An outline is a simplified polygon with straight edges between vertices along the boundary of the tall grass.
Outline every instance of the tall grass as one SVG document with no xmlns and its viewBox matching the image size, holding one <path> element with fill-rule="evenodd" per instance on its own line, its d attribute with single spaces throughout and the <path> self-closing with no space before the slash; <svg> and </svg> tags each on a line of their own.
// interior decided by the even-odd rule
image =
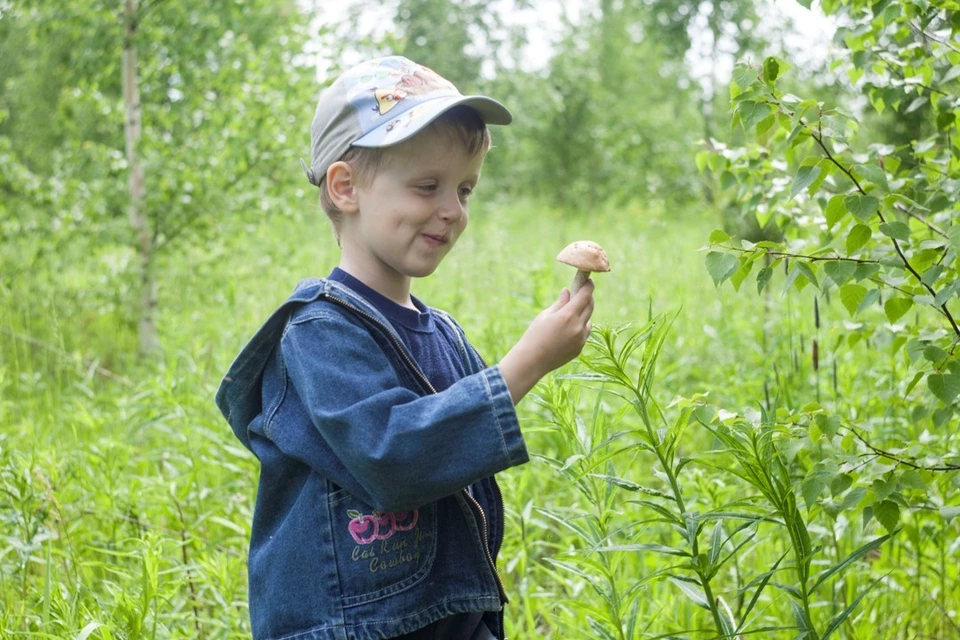
<svg viewBox="0 0 960 640">
<path fill-rule="evenodd" d="M 598 330 L 585 358 L 541 383 L 534 396 L 519 408 L 533 462 L 501 474 L 507 510 L 507 534 L 500 560 L 512 603 L 506 610 L 509 635 L 515 638 L 798 637 L 792 587 L 810 596 L 799 600 L 804 617 L 821 637 L 847 608 L 850 612 L 831 632 L 845 638 L 951 637 L 958 629 L 957 525 L 945 530 L 932 516 L 911 515 L 903 533 L 877 548 L 863 545 L 877 537 L 841 515 L 794 506 L 796 512 L 782 509 L 744 474 L 751 449 L 737 450 L 737 436 L 778 400 L 799 406 L 823 394 L 861 397 L 869 408 L 870 389 L 842 371 L 835 385 L 818 379 L 808 359 L 815 328 L 810 293 L 761 297 L 714 289 L 697 250 L 715 222 L 691 211 L 597 210 L 591 217 L 571 217 L 531 204 L 477 207 L 469 229 L 435 276 L 415 284 L 414 295 L 455 314 L 488 361 L 496 361 L 574 274 L 553 256 L 572 239 L 595 239 L 607 248 L 613 272 L 595 276 Z M 100 289 L 116 284 L 102 275 L 96 257 L 76 266 L 68 279 L 48 273 L 27 274 L 0 290 L 0 638 L 248 638 L 245 557 L 257 473 L 256 461 L 239 445 L 211 402 L 219 377 L 242 344 L 301 277 L 324 275 L 336 264 L 335 242 L 320 215 L 277 217 L 244 228 L 225 220 L 221 236 L 213 243 L 166 255 L 160 269 L 162 354 L 157 362 L 142 361 L 133 352 L 136 343 L 132 309 Z M 830 347 L 830 324 L 842 321 L 830 303 L 821 306 L 821 361 L 854 360 L 864 372 L 883 353 Z M 632 400 L 627 390 L 596 376 L 611 357 L 630 375 L 648 371 Z M 636 341 L 636 349 L 617 362 L 618 349 L 651 320 L 659 329 Z M 786 528 L 785 515 L 797 516 L 809 536 L 809 551 Z M 855 570 L 822 577 L 850 557 Z M 656 369 L 646 345 L 656 335 Z M 789 448 L 779 450 L 790 478 Z M 879 585 L 855 607 L 850 607 L 877 580 Z"/>
</svg>

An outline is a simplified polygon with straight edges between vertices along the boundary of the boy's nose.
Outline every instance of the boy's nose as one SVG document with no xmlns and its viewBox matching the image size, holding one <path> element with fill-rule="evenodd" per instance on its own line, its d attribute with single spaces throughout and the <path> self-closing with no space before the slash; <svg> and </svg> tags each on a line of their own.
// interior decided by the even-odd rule
<svg viewBox="0 0 960 640">
<path fill-rule="evenodd" d="M 441 200 L 439 210 L 439 215 L 444 221 L 451 222 L 457 222 L 464 216 L 464 205 L 461 201 L 458 193 L 455 191 L 449 194 Z"/>
</svg>

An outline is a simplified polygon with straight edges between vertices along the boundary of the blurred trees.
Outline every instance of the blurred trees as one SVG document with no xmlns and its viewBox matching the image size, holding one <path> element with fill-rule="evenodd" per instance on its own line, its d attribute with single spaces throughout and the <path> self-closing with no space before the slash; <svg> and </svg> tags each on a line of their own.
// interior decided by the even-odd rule
<svg viewBox="0 0 960 640">
<path fill-rule="evenodd" d="M 257 0 L 216 2 L 144 0 L 126 22 L 122 4 L 100 0 L 65 5 L 46 0 L 0 5 L 0 239 L 0 285 L 8 288 L 25 274 L 101 310 L 119 313 L 130 327 L 152 310 L 151 273 L 162 260 L 176 259 L 181 241 L 216 243 L 224 221 L 296 210 L 291 194 L 300 177 L 296 159 L 308 153 L 308 127 L 317 90 L 309 50 L 332 56 L 330 75 L 359 56 L 399 53 L 436 68 L 466 92 L 486 91 L 505 102 L 516 115 L 515 125 L 495 131 L 496 161 L 486 165 L 484 190 L 489 196 L 528 197 L 549 202 L 569 212 L 634 200 L 663 205 L 700 200 L 703 184 L 691 161 L 697 140 L 717 130 L 712 88 L 700 84 L 705 63 L 690 53 L 697 33 L 711 32 L 714 55 L 722 39 L 728 56 L 764 48 L 755 35 L 755 3 L 681 0 L 585 0 L 578 16 L 559 12 L 551 58 L 532 66 L 523 23 L 509 19 L 509 10 L 539 19 L 559 7 L 519 0 L 396 0 L 375 6 L 357 0 L 345 3 L 348 18 L 340 25 L 322 22 L 327 6 L 318 3 L 314 16 L 294 0 Z M 130 223 L 129 152 L 125 147 L 121 60 L 125 42 L 136 59 L 142 130 L 134 149 L 143 169 L 142 239 Z M 81 274 L 95 274 L 100 286 L 90 288 Z"/>
<path fill-rule="evenodd" d="M 0 209 L 0 237 L 6 250 L 0 256 L 0 271 L 8 284 L 28 270 L 39 276 L 86 270 L 102 274 L 102 294 L 119 304 L 132 323 L 152 309 L 136 305 L 142 287 L 150 287 L 150 271 L 156 267 L 153 255 L 187 236 L 194 241 L 213 240 L 223 217 L 260 215 L 279 206 L 300 173 L 290 142 L 303 139 L 296 115 L 310 111 L 311 73 L 298 58 L 307 40 L 302 17 L 294 2 L 222 2 L 211 12 L 209 3 L 146 1 L 126 19 L 121 4 L 103 1 L 65 4 L 41 0 L 15 5 L 0 15 L 3 63 L 0 67 L 0 150 L 4 163 Z M 144 173 L 143 215 L 152 252 L 139 269 L 134 264 L 136 233 L 126 217 L 131 198 L 127 188 L 128 159 L 125 153 L 121 63 L 125 42 L 136 54 L 143 130 L 137 149 Z M 56 283 L 62 294 L 70 295 L 69 280 Z"/>
</svg>

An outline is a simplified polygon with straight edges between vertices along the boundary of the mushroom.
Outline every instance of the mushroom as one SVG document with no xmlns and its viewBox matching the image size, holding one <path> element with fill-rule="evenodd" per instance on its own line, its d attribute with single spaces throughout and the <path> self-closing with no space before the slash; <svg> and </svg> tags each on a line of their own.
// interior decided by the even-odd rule
<svg viewBox="0 0 960 640">
<path fill-rule="evenodd" d="M 571 286 L 571 294 L 575 294 L 589 278 L 591 272 L 609 272 L 610 268 L 607 256 L 601 246 L 594 242 L 585 240 L 572 242 L 557 255 L 557 261 L 576 267 L 578 269 Z"/>
</svg>

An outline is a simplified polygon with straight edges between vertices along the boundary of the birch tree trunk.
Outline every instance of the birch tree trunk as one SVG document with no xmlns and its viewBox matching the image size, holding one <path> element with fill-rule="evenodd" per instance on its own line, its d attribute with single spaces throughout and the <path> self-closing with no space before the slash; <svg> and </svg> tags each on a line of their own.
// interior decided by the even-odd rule
<svg viewBox="0 0 960 640">
<path fill-rule="evenodd" d="M 140 353 L 153 353 L 160 347 L 155 320 L 157 305 L 156 284 L 153 273 L 153 239 L 148 219 L 144 209 L 144 196 L 145 190 L 143 169 L 138 154 L 138 145 L 141 134 L 141 110 L 137 70 L 137 56 L 135 42 L 137 27 L 137 0 L 125 0 L 123 60 L 122 68 L 123 78 L 123 93 L 125 108 L 125 142 L 129 173 L 129 218 L 136 237 L 140 284 L 138 331 Z"/>
</svg>

